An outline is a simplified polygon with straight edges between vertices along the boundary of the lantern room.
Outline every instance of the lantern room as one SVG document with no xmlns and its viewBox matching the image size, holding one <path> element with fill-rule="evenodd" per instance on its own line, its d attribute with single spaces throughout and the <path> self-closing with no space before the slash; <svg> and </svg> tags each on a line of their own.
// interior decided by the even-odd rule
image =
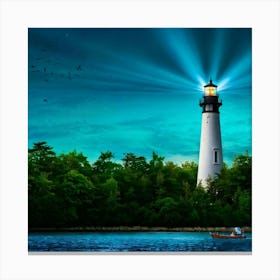
<svg viewBox="0 0 280 280">
<path fill-rule="evenodd" d="M 203 109 L 203 113 L 208 112 L 212 112 L 219 113 L 219 107 L 222 106 L 222 102 L 219 98 L 218 94 L 217 93 L 217 85 L 213 84 L 212 80 L 210 80 L 209 84 L 205 85 L 204 88 L 204 95 L 199 104 Z"/>
<path fill-rule="evenodd" d="M 217 85 L 213 84 L 211 78 L 209 84 L 205 85 L 204 88 L 204 96 L 217 96 Z"/>
</svg>

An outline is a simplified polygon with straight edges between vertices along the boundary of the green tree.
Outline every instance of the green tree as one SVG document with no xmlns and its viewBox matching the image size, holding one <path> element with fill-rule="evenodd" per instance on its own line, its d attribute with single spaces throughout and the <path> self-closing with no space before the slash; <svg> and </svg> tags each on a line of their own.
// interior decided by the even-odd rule
<svg viewBox="0 0 280 280">
<path fill-rule="evenodd" d="M 232 173 L 232 178 L 231 178 L 237 187 L 239 186 L 242 190 L 246 190 L 250 192 L 251 192 L 252 180 L 252 158 L 249 154 L 247 150 L 244 155 L 240 155 L 235 157 L 233 162 Z"/>
<path fill-rule="evenodd" d="M 150 195 L 153 200 L 156 200 L 157 197 L 160 196 L 163 188 L 164 178 L 164 157 L 159 156 L 157 153 L 153 152 L 152 154 L 152 158 L 149 163 L 149 169 L 148 174 L 150 182 Z"/>
<path fill-rule="evenodd" d="M 172 162 L 167 162 L 164 167 L 163 170 L 164 181 L 163 182 L 159 189 L 158 195 L 160 198 L 167 197 L 171 197 L 177 200 L 181 197 L 185 195 L 185 188 L 183 184 L 181 183 L 179 179 L 180 167 Z"/>
<path fill-rule="evenodd" d="M 147 171 L 149 166 L 148 165 L 147 161 L 146 163 L 146 158 L 142 156 L 137 156 L 132 153 L 126 153 L 124 158 L 122 159 L 124 163 L 124 168 L 129 169 L 130 169 L 143 173 Z"/>
<path fill-rule="evenodd" d="M 251 218 L 252 211 L 251 207 L 251 195 L 249 191 L 238 188 L 234 196 L 234 205 L 233 203 L 234 211 L 234 216 L 236 224 L 242 225 L 251 226 L 252 221 Z"/>
<path fill-rule="evenodd" d="M 28 210 L 29 226 L 49 226 L 54 219 L 56 214 L 56 210 L 52 207 L 56 199 L 53 189 L 54 191 L 53 173 L 55 169 L 57 160 L 56 155 L 52 148 L 45 142 L 39 142 L 34 144 L 32 148 L 28 149 Z"/>
<path fill-rule="evenodd" d="M 54 206 L 56 199 L 55 195 L 53 191 L 54 188 L 53 183 L 48 177 L 48 173 L 44 172 L 39 173 L 35 176 L 29 176 L 28 193 L 28 218 L 29 226 L 38 227 L 51 226 L 56 217 L 57 212 Z"/>
<path fill-rule="evenodd" d="M 94 163 L 92 166 L 93 175 L 92 178 L 93 182 L 98 183 L 103 183 L 108 179 L 115 176 L 115 174 L 117 171 L 123 167 L 119 164 L 112 161 L 114 157 L 113 153 L 109 151 L 106 152 L 102 152 L 98 159 Z"/>
<path fill-rule="evenodd" d="M 72 226 L 77 225 L 81 223 L 86 223 L 86 218 L 85 216 L 87 212 L 85 207 L 90 205 L 93 202 L 90 199 L 94 190 L 94 186 L 88 178 L 76 170 L 69 170 L 64 176 L 63 182 L 58 184 L 55 189 L 55 193 L 57 197 L 57 203 L 56 207 L 60 210 L 56 219 L 56 225 L 65 225 Z"/>
<path fill-rule="evenodd" d="M 190 220 L 197 226 L 207 226 L 208 222 L 209 213 L 210 207 L 210 202 L 209 197 L 207 193 L 203 187 L 197 186 L 197 187 L 191 194 L 191 195 L 188 200 L 190 204 L 192 209 L 191 218 Z"/>
<path fill-rule="evenodd" d="M 187 191 L 192 191 L 195 189 L 197 181 L 197 177 L 198 167 L 197 163 L 193 162 L 185 161 L 187 162 L 183 163 L 179 171 L 179 174 L 178 174 L 180 182 L 187 187 Z"/>
<path fill-rule="evenodd" d="M 53 171 L 56 159 L 56 155 L 52 147 L 50 147 L 47 143 L 43 141 L 44 142 L 40 142 L 34 143 L 34 144 L 32 148 L 28 149 L 28 167 L 29 173 L 39 173 L 42 171 L 49 172 Z"/>
<path fill-rule="evenodd" d="M 173 198 L 169 197 L 164 197 L 166 198 L 158 199 L 155 203 L 155 210 L 158 214 L 157 225 L 171 227 L 177 226 L 180 222 L 182 218 L 179 213 L 178 210 L 178 203 Z"/>
<path fill-rule="evenodd" d="M 91 165 L 83 154 L 75 151 L 57 156 L 53 149 L 45 142 L 37 142 L 28 151 L 28 197 L 29 227 L 59 226 L 85 226 L 139 225 L 158 226 L 216 226 L 251 225 L 251 185 L 252 159 L 247 152 L 243 155 L 235 156 L 232 167 L 224 165 L 220 174 L 214 179 L 209 179 L 206 190 L 200 186 L 196 186 L 197 164 L 193 162 L 186 162 L 180 166 L 172 162 L 164 163 L 164 158 L 155 153 L 152 154 L 151 160 L 147 162 L 146 158 L 129 153 L 125 154 L 122 165 L 113 161 L 114 154 L 109 151 L 100 154 L 99 158 Z"/>
<path fill-rule="evenodd" d="M 66 154 L 60 154 L 58 158 L 58 166 L 60 174 L 65 174 L 71 170 L 75 170 L 84 175 L 88 177 L 90 177 L 92 173 L 92 169 L 90 164 L 88 161 L 86 156 L 85 156 L 81 153 L 79 153 L 75 150 L 71 152 Z"/>
</svg>

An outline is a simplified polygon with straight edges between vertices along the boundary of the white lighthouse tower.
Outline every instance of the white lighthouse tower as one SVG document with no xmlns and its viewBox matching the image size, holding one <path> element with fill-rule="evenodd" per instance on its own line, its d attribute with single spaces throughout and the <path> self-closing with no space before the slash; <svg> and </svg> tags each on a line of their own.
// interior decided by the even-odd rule
<svg viewBox="0 0 280 280">
<path fill-rule="evenodd" d="M 199 162 L 198 171 L 197 184 L 201 183 L 203 187 L 207 187 L 207 180 L 209 177 L 214 178 L 221 170 L 223 162 L 222 147 L 221 134 L 220 123 L 219 108 L 222 104 L 217 93 L 217 85 L 213 84 L 211 79 L 210 83 L 204 86 L 204 93 L 203 98 L 199 105 L 203 108 L 202 115 L 201 137 L 200 144 Z"/>
</svg>

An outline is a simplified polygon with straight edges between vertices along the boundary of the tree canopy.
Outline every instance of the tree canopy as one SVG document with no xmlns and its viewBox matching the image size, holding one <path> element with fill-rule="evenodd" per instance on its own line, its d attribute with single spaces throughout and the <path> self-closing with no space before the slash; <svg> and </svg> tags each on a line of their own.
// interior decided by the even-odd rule
<svg viewBox="0 0 280 280">
<path fill-rule="evenodd" d="M 126 153 L 121 163 L 113 162 L 114 154 L 110 151 L 102 152 L 97 160 L 91 164 L 83 154 L 76 151 L 58 155 L 54 151 L 46 142 L 37 142 L 28 151 L 28 193 L 29 227 L 105 226 L 164 226 L 168 227 L 189 226 L 231 226 L 235 225 L 246 226 L 251 226 L 251 180 L 252 158 L 247 152 L 234 158 L 232 167 L 224 166 L 220 174 L 213 180 L 209 180 L 207 188 L 196 186 L 197 171 L 198 167 L 195 162 L 186 162 L 179 166 L 172 162 L 164 162 L 164 158 L 156 153 L 152 154 L 149 162 L 145 157 L 136 155 L 132 153 Z"/>
</svg>

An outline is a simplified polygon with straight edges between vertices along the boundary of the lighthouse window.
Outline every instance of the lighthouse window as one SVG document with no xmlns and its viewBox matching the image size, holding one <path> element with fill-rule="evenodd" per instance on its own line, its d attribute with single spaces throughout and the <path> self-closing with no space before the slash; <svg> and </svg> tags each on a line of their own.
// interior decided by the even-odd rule
<svg viewBox="0 0 280 280">
<path fill-rule="evenodd" d="M 207 104 L 206 107 L 206 111 L 213 111 L 213 104 Z"/>
<path fill-rule="evenodd" d="M 214 149 L 213 152 L 213 160 L 214 164 L 219 164 L 219 149 Z"/>
</svg>

